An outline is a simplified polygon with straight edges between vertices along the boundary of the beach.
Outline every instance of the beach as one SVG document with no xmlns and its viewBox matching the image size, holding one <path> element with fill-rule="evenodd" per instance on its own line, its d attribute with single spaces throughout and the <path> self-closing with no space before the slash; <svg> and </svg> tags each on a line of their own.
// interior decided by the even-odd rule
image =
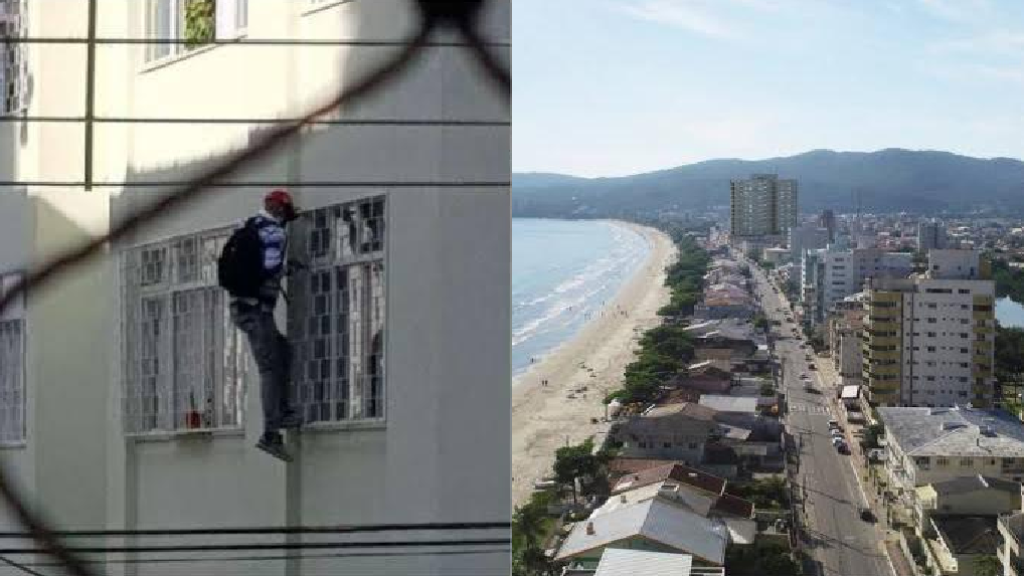
<svg viewBox="0 0 1024 576">
<path fill-rule="evenodd" d="M 604 396 L 620 387 L 624 368 L 633 360 L 637 340 L 643 331 L 660 323 L 656 311 L 669 300 L 669 291 L 664 285 L 664 268 L 674 259 L 675 249 L 670 239 L 660 231 L 627 223 L 616 223 L 628 227 L 645 236 L 652 247 L 647 260 L 610 301 L 570 340 L 563 343 L 513 379 L 511 413 L 512 505 L 520 505 L 528 499 L 535 481 L 550 474 L 556 449 L 569 443 L 577 444 L 608 426 L 604 423 L 592 424 L 592 418 L 602 419 L 605 415 Z M 566 397 L 584 385 L 588 389 L 572 398 Z"/>
</svg>

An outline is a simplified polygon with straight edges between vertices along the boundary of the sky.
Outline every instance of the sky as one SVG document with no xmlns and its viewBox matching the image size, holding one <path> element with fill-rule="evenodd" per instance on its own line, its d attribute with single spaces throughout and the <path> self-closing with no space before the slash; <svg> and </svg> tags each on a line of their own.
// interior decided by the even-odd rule
<svg viewBox="0 0 1024 576">
<path fill-rule="evenodd" d="M 977 157 L 1024 157 L 1024 3 L 1017 0 L 514 0 L 513 7 L 512 169 L 516 172 L 556 172 L 590 177 L 633 174 L 716 158 L 762 159 L 824 148 L 847 151 L 872 151 L 891 147 L 948 151 Z"/>
</svg>

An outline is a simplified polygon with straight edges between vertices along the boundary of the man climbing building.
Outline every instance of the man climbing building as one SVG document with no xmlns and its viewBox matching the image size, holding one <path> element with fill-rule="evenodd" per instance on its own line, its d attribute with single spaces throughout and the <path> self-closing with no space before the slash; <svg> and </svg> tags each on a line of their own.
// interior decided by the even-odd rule
<svg viewBox="0 0 1024 576">
<path fill-rule="evenodd" d="M 300 427 L 302 421 L 290 404 L 288 390 L 290 372 L 291 350 L 289 343 L 276 326 L 274 312 L 283 277 L 288 271 L 286 225 L 298 217 L 298 212 L 289 193 L 278 188 L 265 196 L 263 209 L 237 229 L 225 245 L 218 263 L 219 282 L 231 295 L 230 311 L 234 324 L 246 334 L 260 375 L 261 399 L 264 421 L 264 430 L 256 447 L 288 462 L 290 458 L 284 447 L 280 429 Z"/>
</svg>

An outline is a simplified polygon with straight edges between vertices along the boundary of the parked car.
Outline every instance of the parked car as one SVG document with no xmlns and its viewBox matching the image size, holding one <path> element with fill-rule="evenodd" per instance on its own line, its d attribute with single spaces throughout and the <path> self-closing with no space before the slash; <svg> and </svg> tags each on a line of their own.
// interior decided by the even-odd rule
<svg viewBox="0 0 1024 576">
<path fill-rule="evenodd" d="M 842 439 L 843 437 L 843 432 L 837 428 L 834 428 L 830 430 L 830 432 L 832 437 Z"/>
<path fill-rule="evenodd" d="M 869 508 L 862 507 L 860 511 L 860 516 L 863 521 L 870 523 L 876 523 L 876 518 L 873 513 Z"/>
<path fill-rule="evenodd" d="M 831 420 L 828 421 L 828 426 L 830 429 L 835 428 L 839 428 L 839 424 L 838 421 L 829 419 Z"/>
<path fill-rule="evenodd" d="M 804 388 L 805 392 L 817 394 L 820 393 L 811 383 L 807 382 L 806 382 L 804 386 Z"/>
<path fill-rule="evenodd" d="M 808 365 L 808 369 L 811 370 L 816 370 L 816 368 L 815 364 L 811 363 L 809 364 Z"/>
<path fill-rule="evenodd" d="M 808 374 L 804 373 L 801 373 L 800 378 L 800 379 L 805 380 L 809 380 L 809 378 Z"/>
</svg>

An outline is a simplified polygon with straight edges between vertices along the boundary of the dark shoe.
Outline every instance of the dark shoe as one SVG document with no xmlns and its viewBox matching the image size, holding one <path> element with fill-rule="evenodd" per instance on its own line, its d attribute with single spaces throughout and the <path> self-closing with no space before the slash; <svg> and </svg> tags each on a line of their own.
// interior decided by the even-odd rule
<svg viewBox="0 0 1024 576">
<path fill-rule="evenodd" d="M 260 439 L 256 446 L 258 448 L 277 458 L 289 463 L 292 459 L 284 448 L 283 441 L 280 435 L 276 434 L 264 434 Z"/>
<path fill-rule="evenodd" d="M 297 429 L 302 427 L 303 421 L 300 415 L 292 411 L 281 418 L 280 423 L 281 428 L 286 429 Z"/>
</svg>

